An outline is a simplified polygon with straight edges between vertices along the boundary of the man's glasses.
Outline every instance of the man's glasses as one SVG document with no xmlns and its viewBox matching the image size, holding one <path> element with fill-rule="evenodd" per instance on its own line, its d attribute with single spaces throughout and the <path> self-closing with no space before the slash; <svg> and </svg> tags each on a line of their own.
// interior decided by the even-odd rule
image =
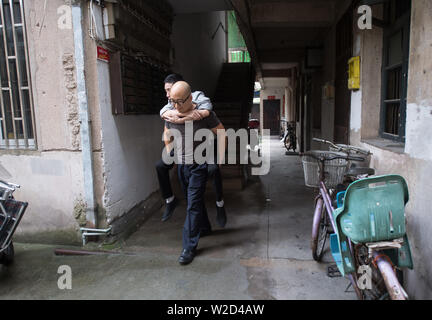
<svg viewBox="0 0 432 320">
<path fill-rule="evenodd" d="M 172 105 L 178 104 L 180 106 L 184 104 L 189 98 L 191 94 L 190 92 L 189 95 L 184 99 L 175 100 L 173 99 L 168 99 L 168 102 Z"/>
</svg>

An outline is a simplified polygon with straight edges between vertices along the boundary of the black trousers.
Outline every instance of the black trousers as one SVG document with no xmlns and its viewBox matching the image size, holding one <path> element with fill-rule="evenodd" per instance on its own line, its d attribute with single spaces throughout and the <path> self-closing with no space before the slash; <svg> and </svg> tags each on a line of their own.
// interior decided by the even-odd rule
<svg viewBox="0 0 432 320">
<path fill-rule="evenodd" d="M 155 164 L 160 188 L 163 199 L 167 199 L 173 196 L 172 188 L 170 182 L 169 171 L 173 168 L 174 164 L 169 165 L 164 163 L 162 159 Z M 208 177 L 213 179 L 213 183 L 217 201 L 222 201 L 223 197 L 223 191 L 222 178 L 219 166 L 216 164 L 207 164 L 208 172 Z"/>
<path fill-rule="evenodd" d="M 173 168 L 174 164 L 165 164 L 162 159 L 155 164 L 159 183 L 160 189 L 163 199 L 167 199 L 173 196 L 173 194 L 171 185 L 170 180 L 169 171 Z"/>
<path fill-rule="evenodd" d="M 200 233 L 202 230 L 211 229 L 211 227 L 205 206 L 205 201 L 204 196 L 208 174 L 207 164 L 200 165 L 196 164 L 188 165 L 180 164 L 178 167 L 178 176 L 187 201 L 187 211 L 186 218 L 183 229 L 183 249 L 190 250 L 196 249 L 200 237 Z"/>
<path fill-rule="evenodd" d="M 222 178 L 219 166 L 216 164 L 208 164 L 208 175 L 209 179 L 213 179 L 214 191 L 215 189 L 216 197 L 216 201 L 222 201 L 223 199 L 223 191 Z"/>
</svg>

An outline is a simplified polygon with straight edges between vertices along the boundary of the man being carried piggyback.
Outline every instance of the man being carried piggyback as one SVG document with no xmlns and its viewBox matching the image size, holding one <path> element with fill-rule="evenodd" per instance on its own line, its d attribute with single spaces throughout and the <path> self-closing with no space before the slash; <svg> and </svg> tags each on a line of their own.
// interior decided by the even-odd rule
<svg viewBox="0 0 432 320">
<path fill-rule="evenodd" d="M 209 116 L 213 108 L 210 99 L 205 96 L 203 92 L 199 91 L 191 92 L 192 101 L 197 107 L 187 112 L 180 112 L 174 107 L 170 101 L 171 97 L 171 89 L 176 82 L 184 80 L 182 76 L 174 73 L 167 76 L 164 81 L 164 87 L 168 100 L 168 104 L 163 107 L 160 112 L 161 118 L 166 121 L 177 124 L 183 124 L 187 121 L 196 121 L 201 120 Z M 167 164 L 161 159 L 156 164 L 156 169 L 162 196 L 166 205 L 162 218 L 163 222 L 167 221 L 172 215 L 178 203 L 178 199 L 174 195 L 171 185 L 169 175 L 169 171 L 173 168 L 174 164 Z M 220 227 L 225 227 L 227 220 L 223 197 L 223 191 L 222 178 L 219 165 L 214 164 L 208 164 L 209 178 L 213 177 L 213 183 L 216 196 L 216 201 L 217 221 Z"/>
<path fill-rule="evenodd" d="M 218 163 L 222 163 L 225 155 L 225 131 L 224 127 L 217 117 L 215 113 L 211 111 L 208 116 L 202 119 L 183 123 L 174 123 L 166 121 L 164 129 L 165 156 L 171 155 L 175 147 L 175 160 L 178 165 L 178 175 L 187 203 L 186 219 L 183 228 L 183 249 L 178 261 L 183 265 L 192 262 L 195 256 L 199 240 L 203 233 L 211 229 L 205 205 L 204 195 L 208 174 L 208 163 L 214 162 L 214 156 L 206 157 L 200 160 L 196 159 L 195 152 L 198 146 L 202 143 L 208 143 L 207 138 L 205 142 L 199 141 L 195 141 L 194 137 L 196 132 L 201 129 L 209 129 L 209 133 L 212 139 L 215 133 L 217 137 L 217 147 Z M 182 114 L 197 110 L 197 104 L 193 102 L 190 87 L 185 81 L 178 81 L 172 86 L 170 94 L 170 99 L 173 106 Z M 213 147 L 208 148 L 211 151 Z"/>
</svg>

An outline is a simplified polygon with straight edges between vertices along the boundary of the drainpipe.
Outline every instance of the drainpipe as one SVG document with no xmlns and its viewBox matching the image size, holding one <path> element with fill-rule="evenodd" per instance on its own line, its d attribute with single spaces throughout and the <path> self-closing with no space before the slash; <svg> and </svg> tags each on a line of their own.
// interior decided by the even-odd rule
<svg viewBox="0 0 432 320">
<path fill-rule="evenodd" d="M 93 163 L 92 154 L 91 123 L 88 105 L 87 91 L 85 79 L 84 60 L 84 36 L 82 28 L 82 14 L 81 1 L 72 1 L 72 15 L 74 38 L 76 72 L 79 109 L 79 113 L 81 126 L 80 129 L 83 167 L 84 181 L 84 189 L 86 208 L 86 216 L 87 226 L 93 228 L 97 226 L 96 217 L 96 209 L 94 192 Z"/>
</svg>

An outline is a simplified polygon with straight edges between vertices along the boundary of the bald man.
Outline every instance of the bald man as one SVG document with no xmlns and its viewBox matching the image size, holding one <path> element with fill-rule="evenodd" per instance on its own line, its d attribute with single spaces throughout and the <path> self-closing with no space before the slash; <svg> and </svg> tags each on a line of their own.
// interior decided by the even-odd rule
<svg viewBox="0 0 432 320">
<path fill-rule="evenodd" d="M 191 92 L 192 102 L 198 106 L 186 114 L 181 114 L 169 103 L 161 109 L 160 114 L 163 120 L 173 123 L 184 123 L 187 121 L 195 121 L 208 117 L 213 108 L 210 99 L 205 96 L 203 92 L 197 91 Z M 161 193 L 165 203 L 165 207 L 161 221 L 165 222 L 171 218 L 178 204 L 178 200 L 175 196 L 172 189 L 169 172 L 174 166 L 174 164 L 166 164 L 161 158 L 155 165 Z M 225 227 L 227 220 L 223 196 L 223 188 L 222 177 L 219 166 L 215 164 L 208 164 L 209 178 L 213 177 L 213 182 L 216 198 L 216 210 L 217 214 L 216 219 L 220 227 Z M 171 89 L 174 84 L 179 81 L 184 81 L 182 75 L 174 73 L 168 75 L 164 81 L 164 88 L 169 102 Z"/>
<path fill-rule="evenodd" d="M 225 135 L 224 127 L 217 117 L 215 113 L 211 111 L 209 116 L 200 120 L 192 122 L 180 123 L 165 122 L 164 134 L 164 141 L 166 145 L 165 153 L 170 154 L 173 145 L 176 149 L 178 168 L 178 176 L 187 201 L 187 207 L 186 218 L 183 229 L 183 249 L 178 261 L 180 264 L 185 265 L 193 261 L 196 253 L 196 249 L 201 235 L 211 230 L 211 226 L 207 214 L 204 198 L 205 189 L 208 175 L 208 162 L 198 164 L 194 158 L 194 152 L 197 146 L 202 143 L 199 141 L 194 141 L 195 132 L 201 129 L 209 129 L 218 136 L 219 163 L 223 163 L 223 158 L 225 154 Z M 185 81 L 178 81 L 172 86 L 170 94 L 170 103 L 181 113 L 187 113 L 197 108 L 197 105 L 192 101 L 191 90 L 190 86 Z M 192 136 L 186 136 L 186 126 L 192 126 Z M 170 136 L 174 136 L 173 144 L 171 142 Z M 174 128 L 179 135 L 174 134 Z"/>
</svg>

